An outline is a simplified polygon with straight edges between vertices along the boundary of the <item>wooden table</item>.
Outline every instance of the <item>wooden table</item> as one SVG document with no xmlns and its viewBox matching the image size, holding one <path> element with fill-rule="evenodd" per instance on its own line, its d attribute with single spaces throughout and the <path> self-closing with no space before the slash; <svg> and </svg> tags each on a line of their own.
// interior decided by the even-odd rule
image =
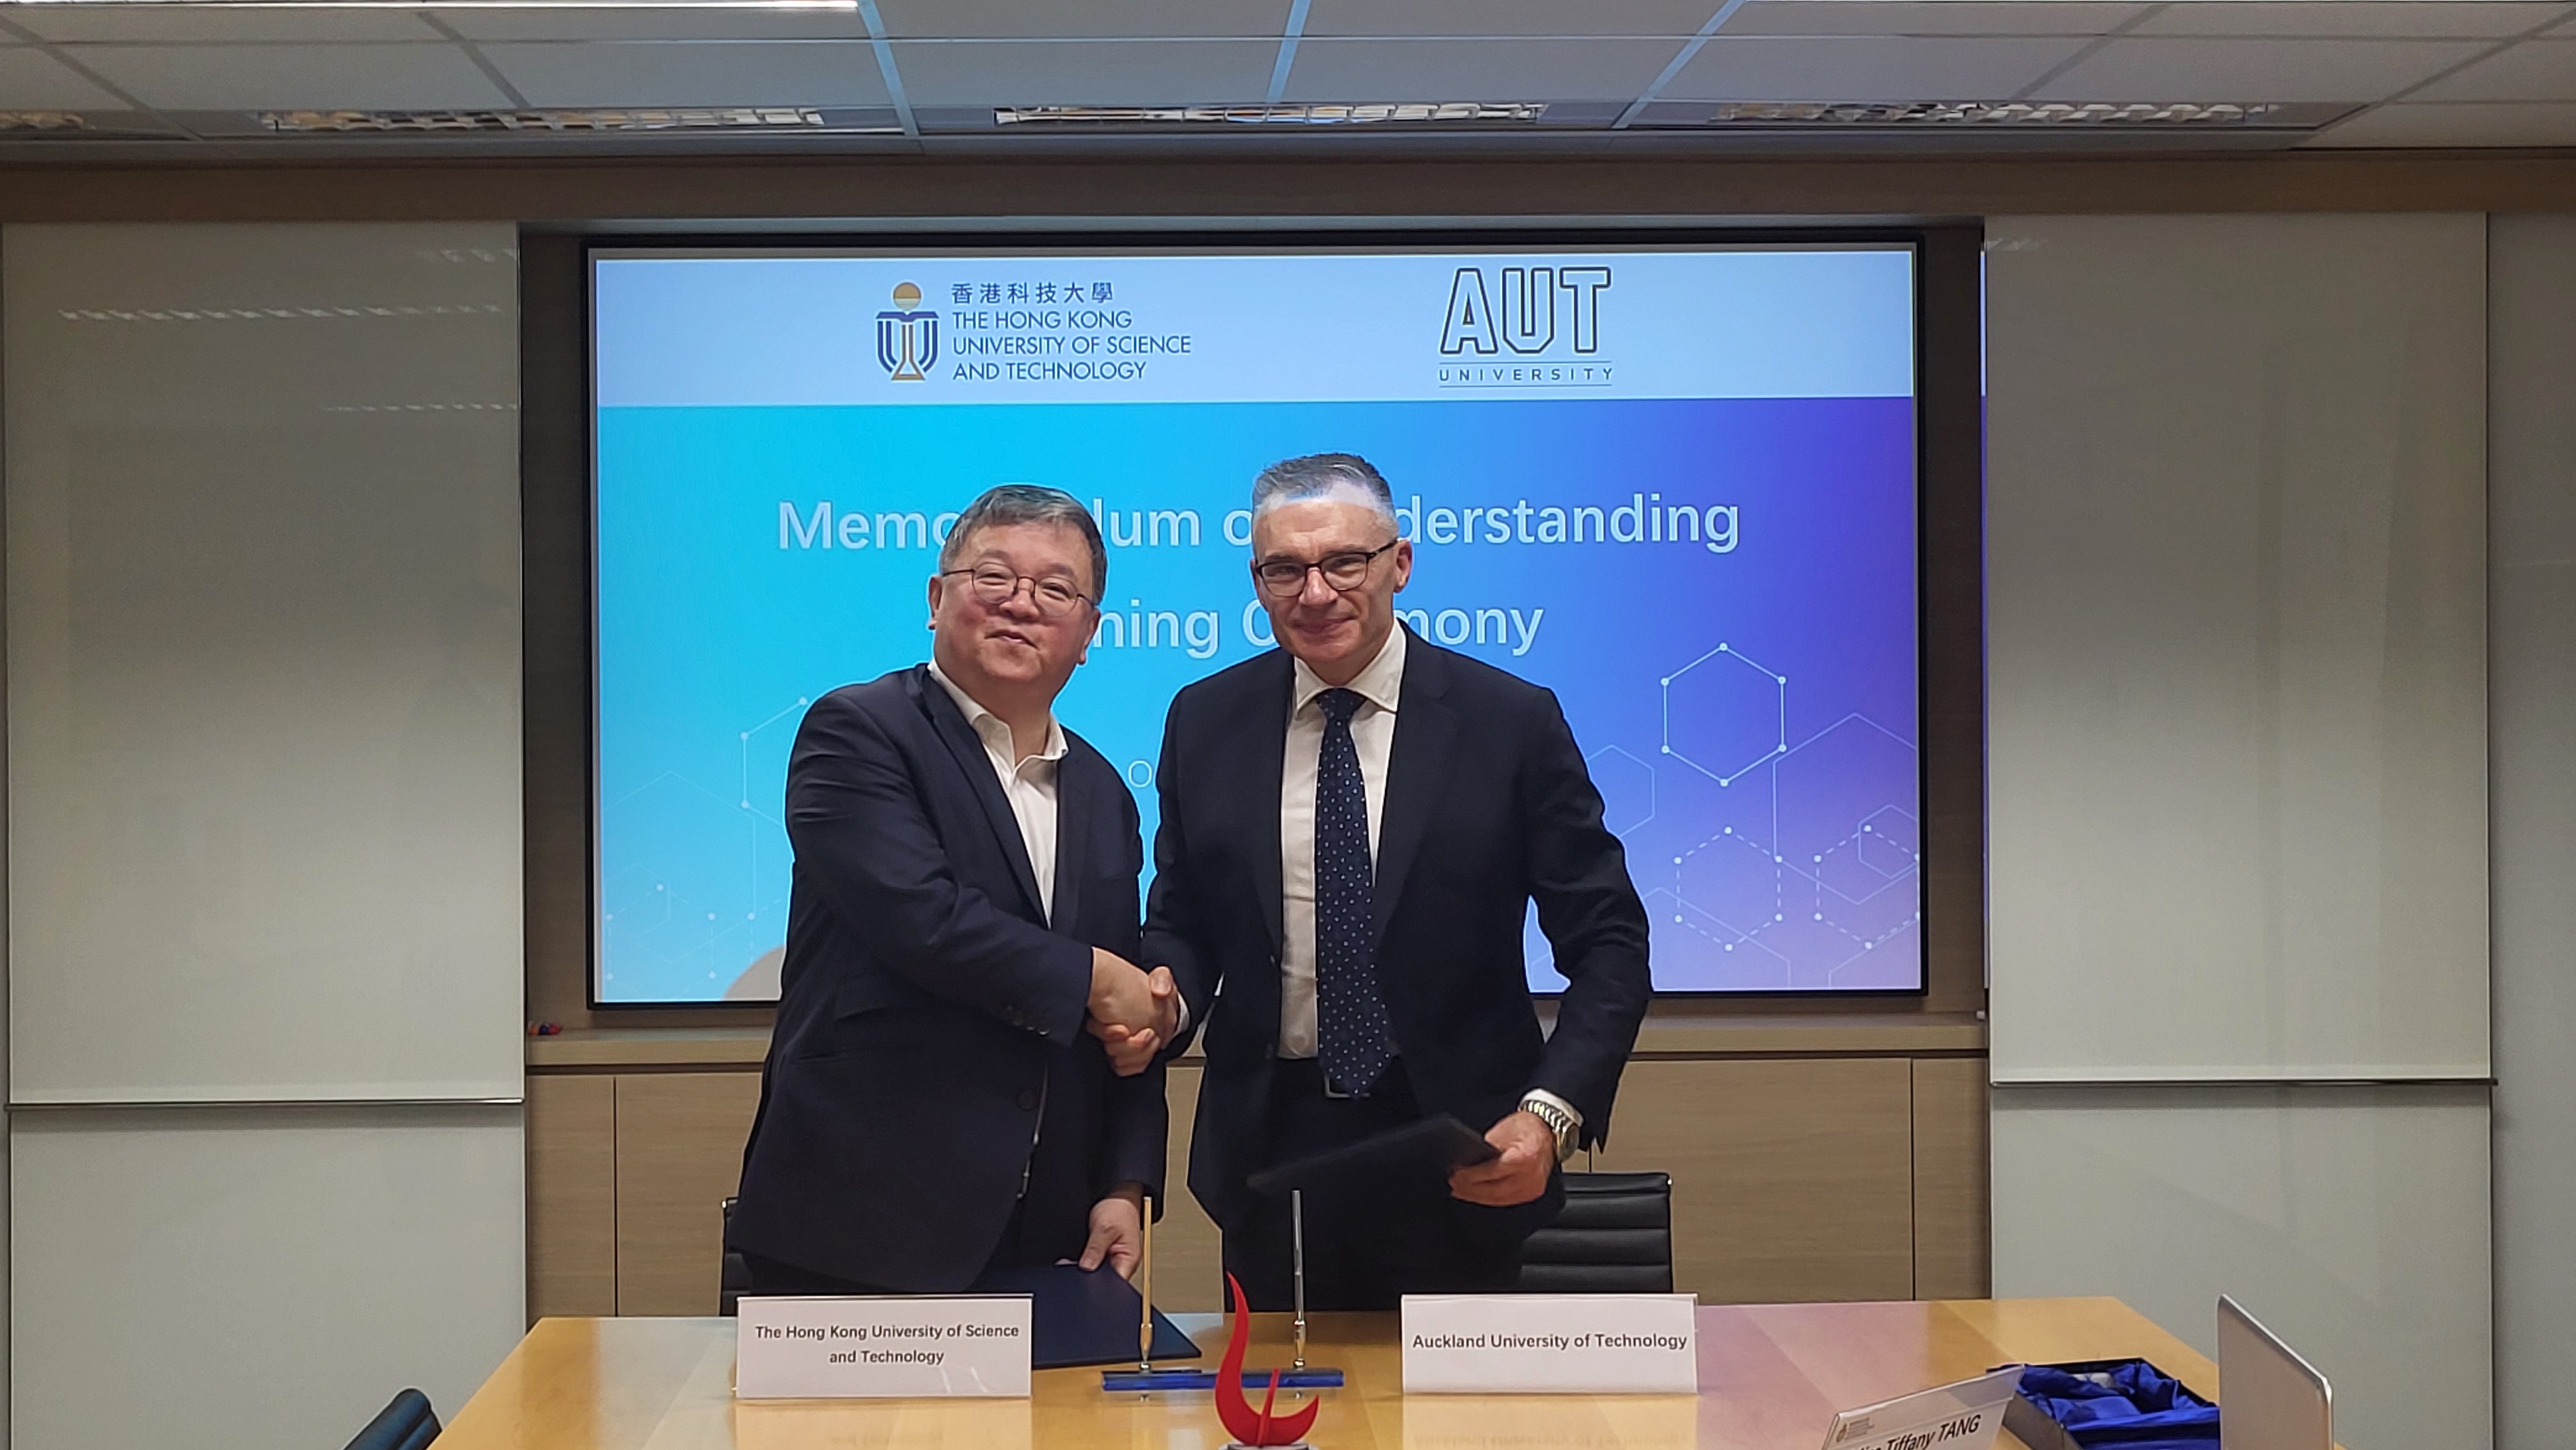
<svg viewBox="0 0 2576 1450">
<path fill-rule="evenodd" d="M 1818 1450 L 1834 1412 L 1972 1375 L 1999 1364 L 2144 1356 L 2213 1399 L 2218 1386 L 2211 1362 L 2113 1298 L 1702 1307 L 1699 1312 L 1700 1395 L 1599 1397 L 1402 1396 L 1394 1315 L 1314 1315 L 1309 1360 L 1347 1371 L 1348 1387 L 1332 1392 L 1310 1439 L 1322 1450 L 1536 1450 L 1560 1446 L 1626 1450 Z M 535 1327 L 438 1439 L 440 1450 L 966 1450 L 1044 1446 L 1048 1450 L 1215 1450 L 1227 1441 L 1208 1395 L 1104 1396 L 1095 1370 L 1040 1371 L 1031 1400 L 734 1402 L 731 1393 L 735 1325 L 730 1319 L 550 1318 Z M 1288 1362 L 1286 1315 L 1256 1315 L 1251 1365 L 1265 1367 Z M 1220 1315 L 1176 1316 L 1213 1360 L 1225 1333 Z"/>
</svg>

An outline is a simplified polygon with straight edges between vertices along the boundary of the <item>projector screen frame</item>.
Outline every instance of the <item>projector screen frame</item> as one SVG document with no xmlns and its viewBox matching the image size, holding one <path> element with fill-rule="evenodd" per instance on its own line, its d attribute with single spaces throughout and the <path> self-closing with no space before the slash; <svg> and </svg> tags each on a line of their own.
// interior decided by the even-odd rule
<svg viewBox="0 0 2576 1450">
<path fill-rule="evenodd" d="M 1983 737 L 1981 608 L 1972 608 L 1964 635 L 1975 652 L 1973 738 L 1963 743 L 1934 728 L 1941 684 L 1934 674 L 1951 608 L 1936 607 L 1936 574 L 1948 560 L 1932 549 L 1937 525 L 1959 505 L 1936 495 L 1936 477 L 1964 466 L 1974 494 L 1967 515 L 1973 527 L 1982 514 L 1981 376 L 1967 379 L 1979 397 L 1980 429 L 1966 441 L 1941 438 L 1929 395 L 1964 356 L 1982 373 L 1982 339 L 1973 313 L 1962 340 L 1955 319 L 1935 318 L 1932 264 L 1940 241 L 1982 243 L 1974 227 L 1876 224 L 1529 226 L 1471 226 L 1452 223 L 1411 226 L 1317 224 L 1266 232 L 1227 228 L 1126 226 L 1096 230 L 973 228 L 804 233 L 781 231 L 581 235 L 575 239 L 580 269 L 583 675 L 585 716 L 583 1003 L 599 1014 L 700 1014 L 714 1022 L 768 1017 L 776 1002 L 715 999 L 606 1000 L 601 997 L 599 660 L 596 262 L 601 254 L 925 255 L 982 256 L 1168 253 L 1176 255 L 1268 255 L 1276 253 L 1435 252 L 1518 249 L 1732 250 L 1768 246 L 1907 250 L 1911 253 L 1915 721 L 1918 901 L 1914 985 L 1908 987 L 1757 989 L 1656 989 L 1657 1000 L 1763 1013 L 1844 1005 L 1842 1010 L 1919 1011 L 1935 996 L 1936 931 L 1947 925 L 1933 889 L 1936 873 L 1958 874 L 1950 855 L 1968 856 L 1978 904 L 1983 898 L 1982 761 L 1975 761 L 1974 853 L 1936 845 L 1936 766 Z M 1972 599 L 1982 595 L 1982 561 L 1966 560 Z M 1973 916 L 1975 954 L 1982 965 L 1982 910 Z"/>
</svg>

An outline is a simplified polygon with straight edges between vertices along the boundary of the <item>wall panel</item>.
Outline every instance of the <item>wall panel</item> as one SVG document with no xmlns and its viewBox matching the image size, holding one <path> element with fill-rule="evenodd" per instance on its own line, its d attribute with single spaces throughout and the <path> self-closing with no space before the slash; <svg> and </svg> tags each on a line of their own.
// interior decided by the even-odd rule
<svg viewBox="0 0 2576 1450">
<path fill-rule="evenodd" d="M 528 1320 L 554 1315 L 603 1316 L 617 1313 L 617 1210 L 615 1164 L 615 1079 L 604 1075 L 532 1076 L 526 1098 L 528 1185 Z"/>
<path fill-rule="evenodd" d="M 1633 1061 L 1625 1074 L 1608 1147 L 1594 1156 L 1601 1171 L 1662 1170 L 1673 1176 L 1676 1286 L 1710 1303 L 1909 1298 L 1913 1288 L 1911 1063 L 1903 1058 Z"/>
<path fill-rule="evenodd" d="M 1913 1062 L 1914 1299 L 1984 1298 L 1989 1293 L 1989 1114 L 1988 1065 L 1984 1059 L 1918 1059 Z"/>
<path fill-rule="evenodd" d="M 2570 945 L 2576 938 L 2576 703 L 2576 405 L 2576 215 L 2495 217 L 2491 237 L 2492 728 L 2495 873 L 2495 1192 L 2498 1444 L 2506 1450 L 2548 1450 L 2565 1442 L 2576 1419 L 2576 1377 L 2567 1373 L 2568 1347 L 2576 1341 L 2576 1087 L 2576 973 L 2569 970 Z"/>
<path fill-rule="evenodd" d="M 344 1444 L 399 1388 L 420 1386 L 443 1417 L 455 1412 L 523 1332 L 520 1218 L 524 1179 L 518 1106 L 452 1108 L 58 1109 L 11 1114 L 11 1443 L 20 1450 L 179 1445 L 255 1450 Z"/>
<path fill-rule="evenodd" d="M 738 1188 L 743 1149 L 758 1102 L 761 1081 L 757 1072 L 622 1074 L 616 1078 L 617 1311 L 627 1315 L 708 1315 L 718 1311 L 721 1259 L 721 1203 Z M 905 1165 L 887 1164 L 887 1173 L 907 1171 Z"/>
</svg>

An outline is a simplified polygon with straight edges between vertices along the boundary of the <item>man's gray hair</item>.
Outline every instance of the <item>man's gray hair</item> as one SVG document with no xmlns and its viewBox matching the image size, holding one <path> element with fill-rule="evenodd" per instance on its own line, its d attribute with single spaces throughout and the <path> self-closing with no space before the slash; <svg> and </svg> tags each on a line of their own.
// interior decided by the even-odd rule
<svg viewBox="0 0 2576 1450">
<path fill-rule="evenodd" d="M 1251 507 L 1256 515 L 1278 504 L 1333 495 L 1345 491 L 1357 491 L 1392 523 L 1395 517 L 1392 490 L 1374 466 L 1358 455 L 1346 453 L 1323 453 L 1279 461 L 1262 470 L 1254 482 Z"/>
<path fill-rule="evenodd" d="M 974 534 L 982 528 L 1028 524 L 1051 525 L 1077 530 L 1087 545 L 1093 569 L 1094 598 L 1105 597 L 1107 561 L 1104 543 L 1095 518 L 1077 499 L 1060 489 L 1030 484 L 1001 484 L 985 491 L 959 515 L 942 546 L 938 564 L 943 572 L 958 567 Z"/>
</svg>

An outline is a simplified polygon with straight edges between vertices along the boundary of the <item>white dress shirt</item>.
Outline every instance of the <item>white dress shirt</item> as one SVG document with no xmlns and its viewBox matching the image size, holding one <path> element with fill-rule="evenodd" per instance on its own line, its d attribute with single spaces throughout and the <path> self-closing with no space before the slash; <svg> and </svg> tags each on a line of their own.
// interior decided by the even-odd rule
<svg viewBox="0 0 2576 1450">
<path fill-rule="evenodd" d="M 1302 1059 L 1317 1056 L 1315 806 L 1325 719 L 1319 697 L 1331 688 L 1303 661 L 1297 659 L 1283 762 L 1280 819 L 1283 918 L 1280 1057 Z M 1382 816 L 1406 650 L 1406 631 L 1395 627 L 1375 658 L 1345 686 L 1363 698 L 1350 724 L 1363 781 L 1372 874 L 1378 861 Z"/>
<path fill-rule="evenodd" d="M 972 698 L 933 662 L 929 667 L 931 675 L 949 694 L 982 742 L 1018 826 L 1037 885 L 1042 911 L 1051 923 L 1058 827 L 1057 767 L 1068 747 L 1059 723 L 1050 712 L 1044 748 L 1024 759 L 1017 758 L 1011 726 Z"/>
</svg>

